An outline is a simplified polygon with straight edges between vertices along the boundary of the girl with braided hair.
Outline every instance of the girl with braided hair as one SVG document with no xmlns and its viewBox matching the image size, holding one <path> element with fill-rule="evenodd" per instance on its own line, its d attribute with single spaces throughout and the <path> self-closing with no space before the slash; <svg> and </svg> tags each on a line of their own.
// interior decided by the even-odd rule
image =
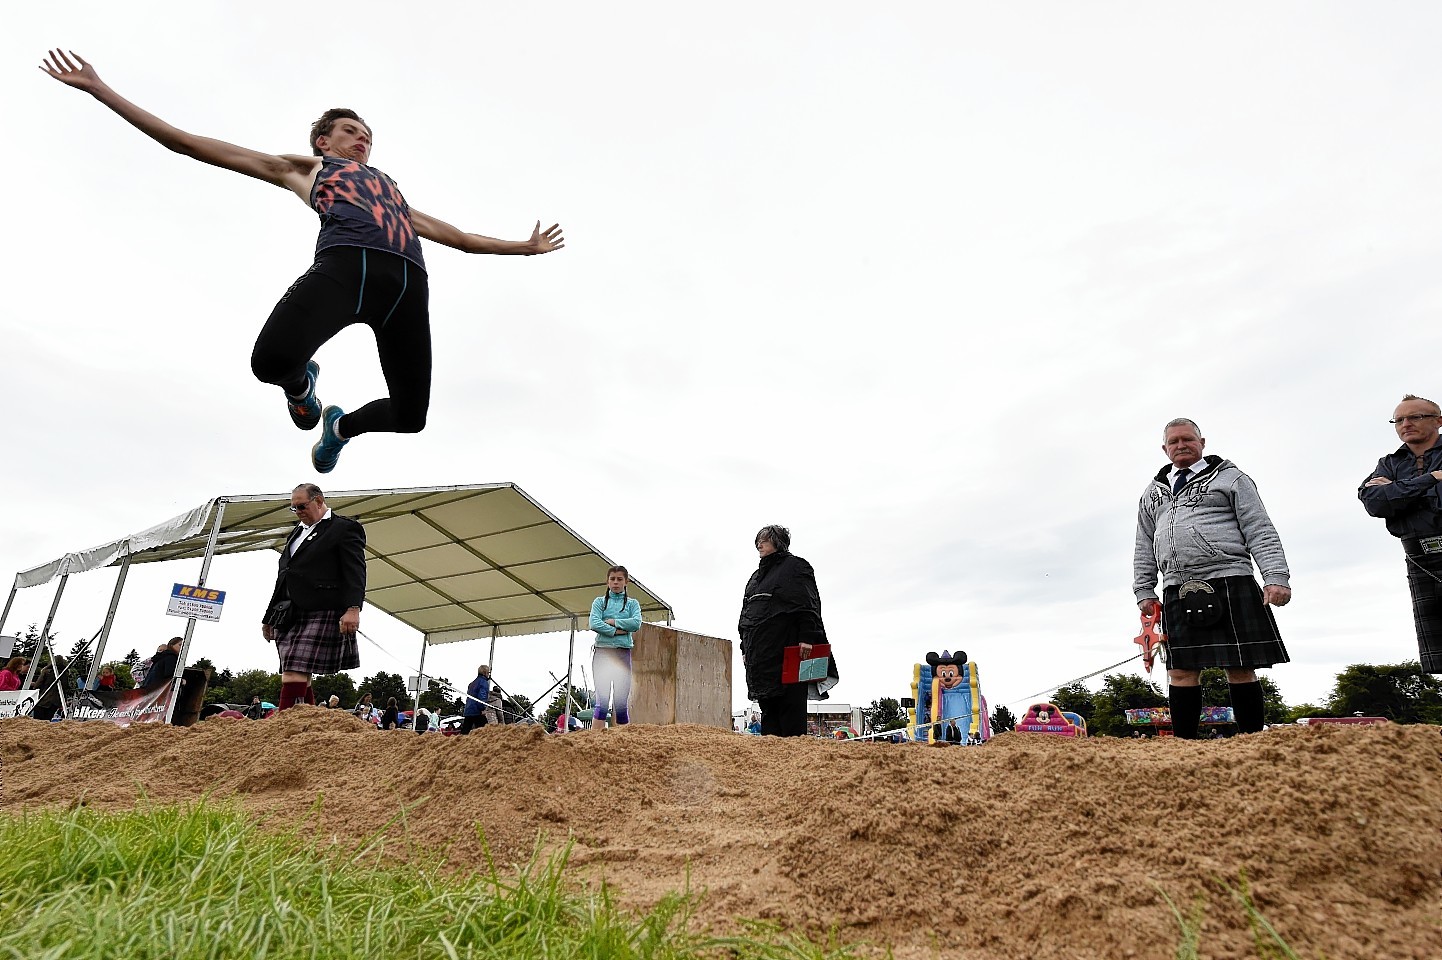
<svg viewBox="0 0 1442 960">
<path fill-rule="evenodd" d="M 621 725 L 629 722 L 628 707 L 632 678 L 631 652 L 634 646 L 633 635 L 641 626 L 640 603 L 628 596 L 629 573 L 624 566 L 611 566 L 607 573 L 607 592 L 592 603 L 589 628 L 597 633 L 593 654 L 593 675 L 596 686 L 596 704 L 591 727 L 605 728 L 607 716 L 614 703 L 614 722 Z"/>
</svg>

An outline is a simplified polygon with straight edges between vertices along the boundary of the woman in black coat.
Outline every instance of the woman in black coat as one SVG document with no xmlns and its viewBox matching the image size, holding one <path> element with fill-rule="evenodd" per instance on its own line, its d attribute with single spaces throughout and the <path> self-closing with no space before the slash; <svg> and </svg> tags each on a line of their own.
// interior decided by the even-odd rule
<svg viewBox="0 0 1442 960">
<path fill-rule="evenodd" d="M 815 685 L 804 682 L 785 684 L 780 680 L 785 647 L 799 645 L 802 660 L 810 657 L 812 645 L 827 643 L 814 572 L 809 562 L 789 552 L 790 534 L 785 527 L 770 525 L 759 530 L 754 541 L 760 557 L 759 565 L 746 585 L 738 626 L 749 698 L 757 702 L 761 710 L 761 734 L 796 737 L 806 733 L 806 707 L 810 688 Z M 820 699 L 838 677 L 834 659 L 828 665 L 828 678 L 818 686 L 815 696 Z"/>
<path fill-rule="evenodd" d="M 384 730 L 394 730 L 398 728 L 399 724 L 399 714 L 397 701 L 395 697 L 388 698 L 387 706 L 382 716 L 380 728 Z"/>
</svg>

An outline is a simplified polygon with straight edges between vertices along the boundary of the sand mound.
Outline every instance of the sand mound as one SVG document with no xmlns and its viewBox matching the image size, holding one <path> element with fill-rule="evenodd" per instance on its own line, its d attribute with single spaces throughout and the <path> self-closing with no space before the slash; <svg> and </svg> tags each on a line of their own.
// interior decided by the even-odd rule
<svg viewBox="0 0 1442 960">
<path fill-rule="evenodd" d="M 141 796 L 163 802 L 234 796 L 246 809 L 287 820 L 305 817 L 347 842 L 376 832 L 404 806 L 417 804 L 393 829 L 466 865 L 482 862 L 478 827 L 502 864 L 527 860 L 538 830 L 556 844 L 572 838 L 578 879 L 604 879 L 632 902 L 645 903 L 687 882 L 707 890 L 700 919 L 723 926 L 738 917 L 756 917 L 893 946 L 898 957 L 1059 958 L 1171 957 L 1179 936 L 1159 889 L 1185 909 L 1204 898 L 1203 956 L 1254 956 L 1244 913 L 1213 880 L 1235 881 L 1244 869 L 1260 911 L 1302 955 L 1347 958 L 1433 957 L 1442 951 L 1442 741 L 1432 727 L 1292 729 L 1214 742 L 1096 740 L 1076 742 L 1004 734 L 983 748 L 953 749 L 748 737 L 707 728 L 644 726 L 548 737 L 535 728 L 488 727 L 466 738 L 375 732 L 348 715 L 301 707 L 267 721 L 209 720 L 190 729 L 0 721 L 1 812 L 82 802 L 101 809 L 129 808 Z"/>
</svg>

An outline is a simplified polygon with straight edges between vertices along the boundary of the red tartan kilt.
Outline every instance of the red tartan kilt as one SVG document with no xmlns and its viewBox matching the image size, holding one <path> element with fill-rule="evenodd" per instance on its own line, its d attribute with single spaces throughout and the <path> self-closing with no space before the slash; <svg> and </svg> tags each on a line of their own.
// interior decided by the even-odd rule
<svg viewBox="0 0 1442 960">
<path fill-rule="evenodd" d="M 357 635 L 341 636 L 338 622 L 345 611 L 299 611 L 293 624 L 285 630 L 275 642 L 279 654 L 281 671 L 314 674 L 327 674 L 360 667 Z"/>
</svg>

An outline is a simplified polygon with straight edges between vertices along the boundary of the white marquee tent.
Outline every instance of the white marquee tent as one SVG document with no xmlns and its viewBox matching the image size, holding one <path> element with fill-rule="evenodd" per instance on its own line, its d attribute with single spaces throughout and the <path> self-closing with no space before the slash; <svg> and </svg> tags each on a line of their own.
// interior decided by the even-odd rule
<svg viewBox="0 0 1442 960">
<path fill-rule="evenodd" d="M 326 494 L 326 503 L 336 512 L 363 523 L 367 540 L 367 602 L 422 633 L 421 672 L 427 645 L 483 638 L 495 639 L 570 630 L 572 635 L 566 682 L 569 694 L 576 629 L 588 629 L 590 605 L 612 562 L 513 483 L 348 491 Z M 295 523 L 287 494 L 222 496 L 146 530 L 18 572 L 0 619 L 2 632 L 17 591 L 59 580 L 40 642 L 45 644 L 69 575 L 115 565 L 121 568 L 93 661 L 99 666 L 130 563 L 203 558 L 199 585 L 204 586 L 212 556 L 259 550 L 279 551 Z M 669 622 L 675 618 L 670 606 L 633 577 L 628 593 L 639 601 L 644 620 Z M 193 632 L 194 619 L 187 623 L 177 682 Z"/>
</svg>

